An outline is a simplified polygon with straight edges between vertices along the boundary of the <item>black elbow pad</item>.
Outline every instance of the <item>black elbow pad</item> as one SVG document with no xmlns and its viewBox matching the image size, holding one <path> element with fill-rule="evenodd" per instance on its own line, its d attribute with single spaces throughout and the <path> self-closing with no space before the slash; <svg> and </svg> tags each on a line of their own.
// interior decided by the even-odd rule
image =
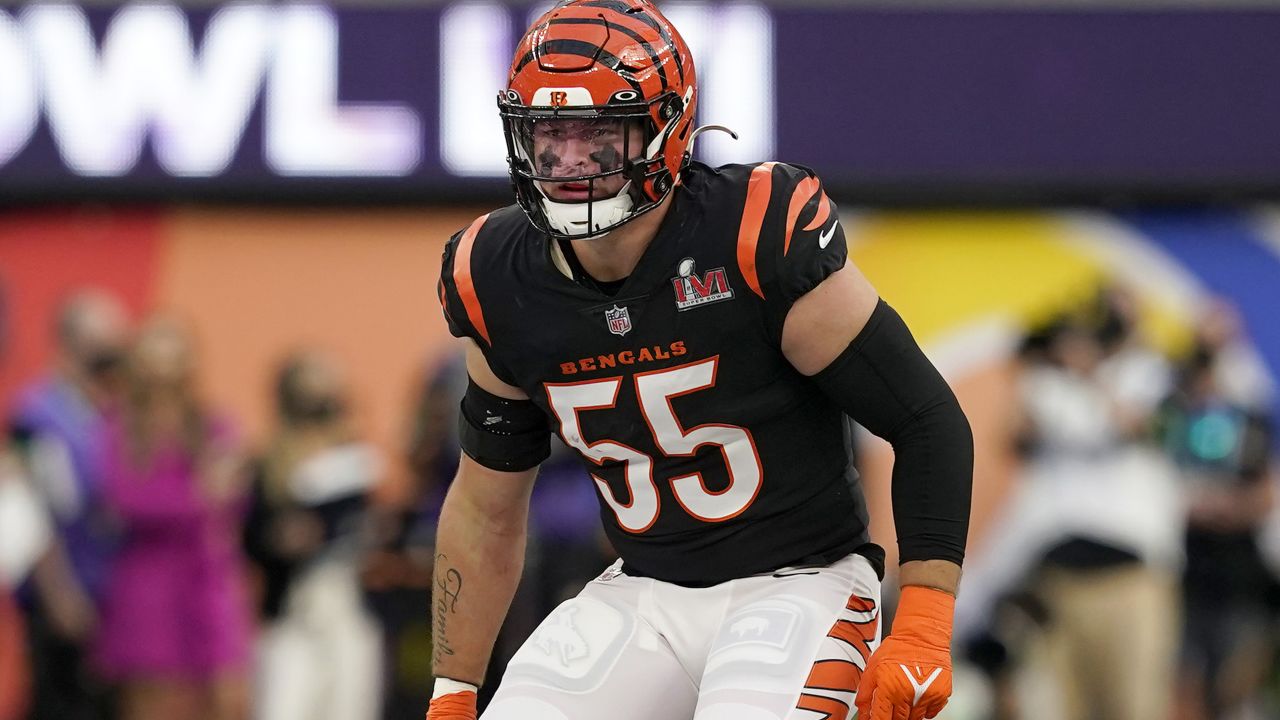
<svg viewBox="0 0 1280 720">
<path fill-rule="evenodd" d="M 459 412 L 459 436 L 462 449 L 471 459 L 490 469 L 511 472 L 523 471 L 537 466 L 550 455 L 550 427 L 546 414 L 530 400 L 512 400 L 497 396 L 469 381 Z"/>
</svg>

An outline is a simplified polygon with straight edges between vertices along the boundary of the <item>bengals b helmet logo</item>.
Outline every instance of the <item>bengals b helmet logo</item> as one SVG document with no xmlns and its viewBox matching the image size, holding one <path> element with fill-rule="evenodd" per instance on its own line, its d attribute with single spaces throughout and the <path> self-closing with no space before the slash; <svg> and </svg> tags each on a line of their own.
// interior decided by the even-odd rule
<svg viewBox="0 0 1280 720">
<path fill-rule="evenodd" d="M 567 93 L 563 91 L 552 91 L 550 94 L 550 104 L 554 107 L 562 107 L 566 105 L 567 101 Z"/>
</svg>

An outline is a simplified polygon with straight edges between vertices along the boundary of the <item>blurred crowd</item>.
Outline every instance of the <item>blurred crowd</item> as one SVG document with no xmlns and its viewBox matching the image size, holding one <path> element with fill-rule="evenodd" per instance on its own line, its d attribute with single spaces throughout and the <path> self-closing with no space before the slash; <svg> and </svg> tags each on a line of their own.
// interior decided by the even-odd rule
<svg viewBox="0 0 1280 720">
<path fill-rule="evenodd" d="M 355 428 L 342 364 L 321 349 L 303 348 L 281 360 L 274 381 L 275 426 L 264 442 L 252 445 L 229 416 L 198 393 L 199 353 L 190 330 L 174 318 L 155 316 L 134 325 L 116 297 L 87 289 L 66 298 L 54 320 L 57 348 L 48 372 L 6 401 L 5 437 L 0 449 L 0 720 L 170 720 L 175 717 L 214 720 L 359 720 L 421 718 L 432 690 L 429 614 L 435 517 L 457 463 L 456 409 L 467 379 L 461 361 L 450 362 L 424 376 L 401 463 L 412 477 L 407 499 L 389 500 L 379 490 L 392 463 Z M 526 576 L 495 656 L 493 678 L 543 615 L 612 561 L 600 529 L 593 488 L 563 450 L 546 463 L 534 501 L 535 521 Z"/>
<path fill-rule="evenodd" d="M 1021 461 L 1018 482 L 992 535 L 973 554 L 957 610 L 967 659 L 987 672 L 995 692 L 991 717 L 1150 719 L 1263 718 L 1280 716 L 1275 660 L 1280 634 L 1280 559 L 1268 539 L 1276 533 L 1273 466 L 1272 384 L 1231 306 L 1215 302 L 1205 309 L 1185 346 L 1166 356 L 1146 341 L 1135 298 L 1122 288 L 1107 286 L 1090 301 L 1041 325 L 1026 336 L 1018 356 L 1017 407 L 1009 436 Z"/>
<path fill-rule="evenodd" d="M 342 364 L 321 349 L 304 348 L 281 360 L 274 381 L 275 426 L 266 440 L 252 444 L 216 404 L 198 394 L 199 353 L 188 327 L 161 315 L 134 324 L 115 297 L 85 289 L 66 298 L 54 320 L 58 350 L 45 374 L 8 399 L 0 455 L 0 720 L 147 720 L 178 717 L 214 720 L 359 720 L 420 718 L 431 690 L 430 604 L 435 517 L 457 463 L 456 409 L 467 379 L 460 358 L 424 373 L 412 416 L 405 419 L 404 458 L 388 458 L 361 437 Z M 1159 352 L 1145 340 L 1135 299 L 1121 288 L 1105 287 L 1092 300 L 1029 331 L 1017 358 L 1017 397 L 1008 432 L 1021 469 L 1001 519 L 972 551 L 957 611 L 958 659 L 982 685 L 985 702 L 956 702 L 948 712 L 991 718 L 1178 720 L 1279 717 L 1280 522 L 1274 509 L 1272 385 L 1230 306 L 1207 308 L 1188 343 L 1174 352 Z M 610 562 L 592 485 L 558 444 L 535 489 L 527 569 L 490 670 L 492 680 L 542 617 Z M 377 492 L 395 463 L 408 468 L 410 491 L 393 503 Z"/>
</svg>

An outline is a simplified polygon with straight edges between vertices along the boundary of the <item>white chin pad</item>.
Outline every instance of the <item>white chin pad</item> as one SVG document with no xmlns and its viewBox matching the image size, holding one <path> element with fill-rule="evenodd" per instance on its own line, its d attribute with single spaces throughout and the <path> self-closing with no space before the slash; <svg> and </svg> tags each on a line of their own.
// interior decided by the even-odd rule
<svg viewBox="0 0 1280 720">
<path fill-rule="evenodd" d="M 541 201 L 549 224 L 557 231 L 568 236 L 586 236 L 623 222 L 632 214 L 634 203 L 628 191 L 629 183 L 616 196 L 606 199 L 575 203 L 564 203 L 554 201 L 544 195 Z M 587 225 L 590 214 L 590 227 Z"/>
</svg>

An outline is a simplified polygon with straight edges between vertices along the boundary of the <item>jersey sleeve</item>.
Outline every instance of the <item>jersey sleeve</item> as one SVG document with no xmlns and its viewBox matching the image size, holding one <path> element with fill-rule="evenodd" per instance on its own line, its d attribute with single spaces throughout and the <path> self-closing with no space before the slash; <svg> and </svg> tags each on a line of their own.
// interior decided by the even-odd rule
<svg viewBox="0 0 1280 720">
<path fill-rule="evenodd" d="M 473 340 L 481 350 L 490 368 L 499 379 L 512 386 L 519 386 L 515 376 L 499 361 L 492 342 L 489 324 L 478 290 L 478 271 L 484 263 L 476 263 L 475 242 L 485 220 L 483 216 L 466 229 L 458 232 L 446 243 L 442 258 L 438 293 L 446 323 L 452 336 Z"/>
<path fill-rule="evenodd" d="M 453 337 L 471 339 L 481 343 L 484 339 L 469 319 L 456 284 L 454 264 L 460 239 L 463 232 L 459 231 L 449 239 L 445 246 L 442 258 L 440 278 L 438 284 L 438 294 L 446 324 Z"/>
<path fill-rule="evenodd" d="M 819 178 L 809 168 L 781 163 L 766 163 L 755 168 L 748 192 L 747 215 L 751 212 L 753 201 L 764 210 L 759 226 L 759 236 L 754 254 L 758 276 L 758 292 L 764 300 L 779 335 L 782 323 L 794 303 L 843 266 L 847 260 L 847 247 L 836 204 L 828 197 Z"/>
</svg>

